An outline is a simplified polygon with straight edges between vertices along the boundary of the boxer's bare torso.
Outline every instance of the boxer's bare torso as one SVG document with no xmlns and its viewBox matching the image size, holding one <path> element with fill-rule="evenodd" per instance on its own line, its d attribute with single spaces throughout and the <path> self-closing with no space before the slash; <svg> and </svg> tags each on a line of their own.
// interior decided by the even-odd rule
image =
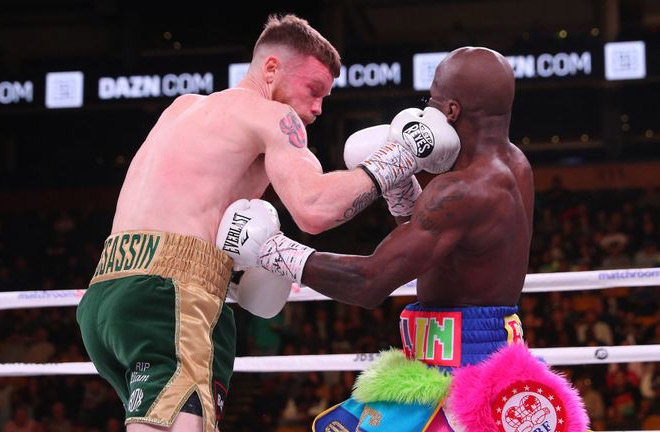
<svg viewBox="0 0 660 432">
<path fill-rule="evenodd" d="M 132 161 L 119 197 L 112 232 L 131 230 L 155 230 L 195 236 L 213 243 L 219 223 L 227 206 L 239 198 L 259 198 L 270 183 L 301 229 L 311 233 L 318 233 L 345 222 L 376 198 L 375 185 L 361 169 L 323 173 L 320 163 L 307 147 L 306 127 L 321 113 L 321 103 L 332 87 L 332 75 L 322 63 L 312 56 L 300 61 L 294 72 L 288 72 L 287 96 L 277 96 L 291 104 L 274 101 L 273 88 L 268 88 L 248 77 L 235 88 L 205 96 L 187 95 L 179 97 L 163 113 Z"/>
<path fill-rule="evenodd" d="M 419 226 L 432 232 L 438 230 L 438 241 L 456 241 L 452 253 L 446 256 L 440 246 L 438 255 L 431 253 L 428 259 L 432 262 L 427 271 L 417 278 L 417 295 L 421 304 L 431 307 L 477 305 L 513 305 L 517 303 L 528 267 L 529 244 L 531 240 L 534 193 L 531 167 L 522 152 L 510 143 L 499 147 L 495 153 L 476 160 L 464 169 L 459 169 L 445 177 L 436 177 L 427 187 L 428 196 L 422 199 L 413 216 Z M 445 219 L 462 219 L 447 233 L 441 229 L 447 225 Z"/>
<path fill-rule="evenodd" d="M 112 232 L 140 229 L 145 229 L 191 235 L 213 243 L 220 219 L 227 205 L 240 198 L 256 198 L 262 195 L 269 183 L 264 166 L 264 146 L 258 119 L 263 120 L 266 114 L 258 107 L 275 103 L 259 98 L 261 102 L 256 103 L 257 95 L 247 89 L 231 89 L 207 96 L 187 95 L 179 97 L 163 113 L 132 161 L 119 196 Z M 250 112 L 254 115 L 223 115 L 223 107 L 227 110 Z"/>
</svg>

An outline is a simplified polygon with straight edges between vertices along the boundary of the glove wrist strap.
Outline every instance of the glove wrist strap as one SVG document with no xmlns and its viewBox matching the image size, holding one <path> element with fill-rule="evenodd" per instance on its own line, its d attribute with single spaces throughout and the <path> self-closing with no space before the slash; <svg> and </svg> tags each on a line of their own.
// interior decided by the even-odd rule
<svg viewBox="0 0 660 432">
<path fill-rule="evenodd" d="M 423 191 L 415 176 L 412 176 L 409 182 L 405 182 L 402 184 L 383 194 L 391 214 L 396 217 L 404 217 L 412 215 L 416 201 Z"/>
<path fill-rule="evenodd" d="M 387 192 L 418 171 L 417 161 L 414 155 L 404 146 L 394 142 L 390 142 L 374 152 L 360 164 L 370 175 L 377 183 L 380 190 L 383 193 Z"/>
<path fill-rule="evenodd" d="M 269 238 L 261 247 L 259 253 L 259 264 L 264 268 L 270 272 L 301 284 L 302 273 L 306 262 L 309 257 L 316 250 L 290 239 L 281 233 L 277 233 Z"/>
<path fill-rule="evenodd" d="M 379 182 L 372 172 L 363 165 L 358 165 L 357 167 L 366 173 L 369 178 L 371 179 L 374 184 L 375 188 L 376 188 L 377 196 L 381 196 L 382 194 L 381 186 Z"/>
</svg>

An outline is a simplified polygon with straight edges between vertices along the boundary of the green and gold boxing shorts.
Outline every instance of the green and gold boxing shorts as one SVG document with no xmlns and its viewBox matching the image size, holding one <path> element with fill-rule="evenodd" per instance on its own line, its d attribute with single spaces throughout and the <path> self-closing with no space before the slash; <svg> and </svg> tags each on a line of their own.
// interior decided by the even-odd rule
<svg viewBox="0 0 660 432">
<path fill-rule="evenodd" d="M 224 304 L 232 263 L 232 259 L 214 245 L 194 237 L 160 232 L 130 231 L 113 234 L 106 240 L 100 261 L 90 284 L 77 309 L 77 317 L 86 350 L 100 375 L 114 387 L 124 404 L 127 423 L 143 423 L 169 427 L 194 392 L 201 403 L 205 432 L 212 432 L 220 419 L 232 372 L 235 355 L 236 332 L 232 309 Z"/>
</svg>

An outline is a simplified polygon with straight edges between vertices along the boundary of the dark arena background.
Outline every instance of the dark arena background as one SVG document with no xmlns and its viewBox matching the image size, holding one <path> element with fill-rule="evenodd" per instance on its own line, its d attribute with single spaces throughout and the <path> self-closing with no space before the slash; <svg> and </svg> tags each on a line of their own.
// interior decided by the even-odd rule
<svg viewBox="0 0 660 432">
<path fill-rule="evenodd" d="M 93 373 L 77 370 L 55 373 L 45 368 L 23 374 L 20 364 L 88 362 L 75 319 L 75 305 L 86 288 L 111 225 L 118 192 L 131 159 L 160 114 L 179 94 L 209 94 L 233 86 L 244 72 L 254 43 L 269 13 L 293 12 L 308 20 L 338 48 L 345 64 L 319 119 L 308 128 L 310 147 L 327 171 L 343 168 L 343 142 L 356 129 L 387 122 L 405 107 L 424 107 L 434 67 L 448 51 L 466 45 L 491 47 L 505 55 L 513 66 L 517 84 L 510 138 L 532 162 L 536 189 L 535 223 L 528 273 L 545 288 L 523 293 L 519 306 L 527 343 L 534 349 L 563 348 L 555 366 L 570 378 L 584 398 L 594 430 L 660 430 L 660 251 L 660 2 L 655 0 L 503 0 L 441 1 L 343 0 L 268 2 L 268 6 L 184 2 L 174 3 L 112 0 L 2 0 L 0 10 L 0 432 L 112 432 L 124 430 L 122 405 L 109 385 Z M 335 354 L 374 353 L 399 344 L 398 315 L 411 296 L 393 296 L 372 311 L 328 301 L 291 301 L 275 319 L 259 319 L 234 304 L 238 333 L 237 357 L 299 355 L 320 355 L 316 371 L 235 371 L 220 427 L 224 431 L 310 431 L 313 416 L 348 397 L 358 370 L 324 370 L 324 360 Z M 265 196 L 279 208 L 284 233 L 321 250 L 368 255 L 395 224 L 382 199 L 347 224 L 314 237 L 299 231 L 271 189 Z M 352 356 L 350 362 L 368 362 L 372 356 Z"/>
</svg>

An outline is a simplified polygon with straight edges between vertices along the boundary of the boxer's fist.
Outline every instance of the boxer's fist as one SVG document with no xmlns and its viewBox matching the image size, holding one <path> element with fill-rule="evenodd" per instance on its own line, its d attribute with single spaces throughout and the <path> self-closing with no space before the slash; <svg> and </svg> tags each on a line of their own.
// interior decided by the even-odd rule
<svg viewBox="0 0 660 432">
<path fill-rule="evenodd" d="M 283 277 L 276 275 L 261 267 L 247 269 L 236 277 L 232 277 L 228 290 L 228 298 L 235 300 L 240 306 L 255 315 L 264 318 L 271 318 L 278 314 L 287 302 L 291 288 L 291 282 Z"/>
<path fill-rule="evenodd" d="M 413 154 L 417 166 L 415 172 L 423 170 L 436 174 L 446 172 L 452 167 L 458 156 L 460 149 L 460 140 L 454 128 L 450 125 L 442 112 L 432 107 L 426 107 L 423 111 L 416 108 L 410 108 L 402 111 L 393 118 L 388 135 L 388 142 L 395 142 L 405 147 Z"/>
<path fill-rule="evenodd" d="M 460 141 L 456 132 L 447 122 L 446 117 L 438 110 L 428 106 L 424 111 L 415 108 L 411 108 L 401 111 L 393 120 L 388 131 L 386 143 L 366 158 L 359 165 L 369 175 L 380 192 L 384 193 L 403 184 L 415 173 L 424 170 L 433 173 L 441 173 L 449 170 L 454 163 L 460 150 Z"/>
<path fill-rule="evenodd" d="M 216 237 L 216 246 L 233 258 L 235 270 L 242 270 L 252 267 L 258 266 L 259 250 L 269 237 L 278 232 L 280 228 L 279 218 L 274 207 L 266 201 L 255 199 L 249 200 L 241 199 L 228 206 L 221 220 Z"/>
<path fill-rule="evenodd" d="M 348 138 L 345 143 L 344 150 L 344 159 L 346 166 L 349 170 L 354 169 L 376 150 L 386 144 L 389 131 L 391 125 L 383 124 L 366 128 L 353 133 Z"/>
<path fill-rule="evenodd" d="M 415 176 L 414 175 L 394 188 L 393 188 L 383 193 L 383 197 L 386 201 L 391 214 L 396 217 L 406 217 L 413 214 L 415 205 L 417 200 L 422 193 L 422 188 Z"/>
<path fill-rule="evenodd" d="M 387 143 L 388 136 L 390 132 L 390 125 L 384 124 L 363 129 L 356 132 L 349 136 L 345 144 L 344 151 L 344 160 L 347 168 L 352 169 L 358 166 L 374 152 Z M 414 175 L 389 190 L 383 192 L 383 197 L 387 202 L 391 214 L 396 217 L 404 217 L 412 214 L 417 199 L 422 192 L 421 187 Z"/>
</svg>

